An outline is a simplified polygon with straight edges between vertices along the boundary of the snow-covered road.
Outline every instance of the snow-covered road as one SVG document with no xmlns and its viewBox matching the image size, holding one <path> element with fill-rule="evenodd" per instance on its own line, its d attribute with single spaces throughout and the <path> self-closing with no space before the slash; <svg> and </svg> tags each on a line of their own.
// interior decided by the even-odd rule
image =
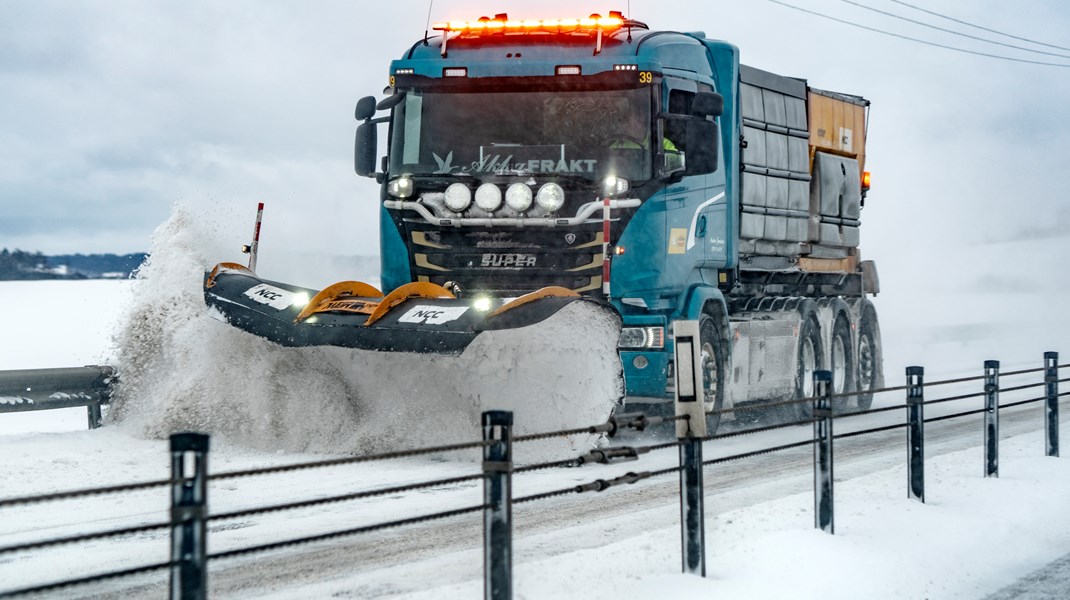
<svg viewBox="0 0 1070 600">
<path fill-rule="evenodd" d="M 837 535 L 829 536 L 813 531 L 811 454 L 806 448 L 716 466 L 707 473 L 707 579 L 680 575 L 678 486 L 673 475 L 599 493 L 563 497 L 516 506 L 515 587 L 517 598 L 648 598 L 660 596 L 742 598 L 978 598 L 999 590 L 1070 551 L 1070 520 L 1063 509 L 1070 500 L 1070 461 L 1043 458 L 1038 404 L 1004 413 L 1000 479 L 981 478 L 981 428 L 978 416 L 932 425 L 927 432 L 928 505 L 906 500 L 904 433 L 900 430 L 838 441 L 836 447 Z M 481 596 L 481 521 L 474 515 L 227 560 L 210 566 L 210 588 L 214 597 L 397 597 L 434 598 Z M 170 469 L 166 440 L 145 438 L 143 429 L 115 425 L 84 432 L 85 411 L 69 410 L 9 415 L 0 420 L 2 497 L 164 478 Z M 0 345 L 0 369 L 112 362 L 110 338 L 131 282 L 0 282 L 0 326 L 17 336 Z M 214 552 L 480 503 L 479 484 L 468 484 L 212 523 L 208 548 Z M 428 460 L 407 460 L 224 481 L 210 487 L 210 511 L 214 513 L 477 472 L 474 455 Z M 0 510 L 0 545 L 167 520 L 167 490 L 159 489 L 120 495 Z M 0 590 L 166 560 L 169 534 L 157 531 L 124 538 L 0 556 Z M 515 496 L 611 477 L 624 471 L 672 466 L 677 459 L 671 450 L 647 454 L 641 463 L 543 471 L 516 476 Z M 308 461 L 334 455 L 265 451 L 216 436 L 209 458 L 211 473 Z M 167 576 L 156 574 L 56 592 L 55 597 L 161 597 Z M 804 439 L 810 430 L 797 428 L 707 444 L 706 458 Z M 899 412 L 837 421 L 837 433 L 885 424 Z M 913 347 L 890 326 L 884 333 L 891 357 L 910 357 Z M 979 383 L 934 388 L 928 399 L 978 391 Z M 927 408 L 927 417 L 979 407 L 976 400 Z M 960 340 L 956 360 L 980 352 Z M 1005 349 L 1015 358 L 1028 340 L 1019 340 Z M 517 461 L 542 460 L 520 446 Z M 900 362 L 888 365 L 889 383 L 896 383 Z M 890 394 L 877 404 L 902 404 L 901 394 Z M 1004 371 L 1038 364 L 1006 361 Z M 30 316 L 27 306 L 49 311 Z"/>
<path fill-rule="evenodd" d="M 709 577 L 699 584 L 679 571 L 678 485 L 673 475 L 598 494 L 566 496 L 514 507 L 517 597 L 652 597 L 659 585 L 690 594 L 734 598 L 830 597 L 835 598 L 974 598 L 992 591 L 1070 550 L 1070 521 L 1060 513 L 1070 498 L 1070 462 L 1041 457 L 1038 411 L 1031 407 L 1006 411 L 1000 424 L 1004 435 L 1000 479 L 982 479 L 978 421 L 969 418 L 935 424 L 929 428 L 927 505 L 906 500 L 903 435 L 899 431 L 838 441 L 836 451 L 837 536 L 813 532 L 811 451 L 802 449 L 720 465 L 707 472 L 707 528 Z M 479 597 L 482 567 L 481 517 L 471 515 L 212 563 L 210 582 L 212 597 Z M 6 488 L 19 494 L 167 477 L 167 442 L 140 440 L 115 427 L 92 432 L 6 436 L 3 442 L 12 483 Z M 210 553 L 480 503 L 479 483 L 465 484 L 221 522 L 210 526 Z M 225 481 L 209 486 L 212 513 L 475 472 L 476 463 L 410 459 Z M 7 509 L 0 530 L 4 544 L 166 520 L 167 492 L 156 490 Z M 131 537 L 6 556 L 0 564 L 6 588 L 167 560 L 167 530 Z M 672 450 L 649 455 L 640 463 L 542 471 L 516 476 L 516 496 L 558 488 L 634 470 L 671 466 L 677 460 Z M 148 575 L 64 591 L 62 597 L 160 597 L 165 595 L 165 577 Z M 306 460 L 314 456 L 267 456 L 224 445 L 211 451 L 211 471 L 218 472 Z M 788 432 L 760 434 L 707 449 L 708 458 L 807 435 L 806 427 Z"/>
</svg>

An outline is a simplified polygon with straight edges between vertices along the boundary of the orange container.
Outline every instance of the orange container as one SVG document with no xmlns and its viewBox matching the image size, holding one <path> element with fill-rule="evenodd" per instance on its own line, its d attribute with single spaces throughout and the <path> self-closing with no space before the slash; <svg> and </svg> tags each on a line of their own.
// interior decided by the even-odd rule
<svg viewBox="0 0 1070 600">
<path fill-rule="evenodd" d="M 810 137 L 810 157 L 812 166 L 814 153 L 818 150 L 857 159 L 861 173 L 865 168 L 866 114 L 870 102 L 860 97 L 808 88 L 808 106 Z"/>
</svg>

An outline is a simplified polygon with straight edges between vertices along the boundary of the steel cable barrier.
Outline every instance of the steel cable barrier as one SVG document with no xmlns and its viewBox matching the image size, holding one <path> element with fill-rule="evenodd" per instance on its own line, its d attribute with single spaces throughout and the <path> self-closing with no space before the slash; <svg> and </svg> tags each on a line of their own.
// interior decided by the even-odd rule
<svg viewBox="0 0 1070 600">
<path fill-rule="evenodd" d="M 923 367 L 906 368 L 907 385 L 833 394 L 831 371 L 814 372 L 814 397 L 702 412 L 703 402 L 689 406 L 680 393 L 695 392 L 686 382 L 678 385 L 675 417 L 619 414 L 597 425 L 513 437 L 513 414 L 504 410 L 482 413 L 483 439 L 455 444 L 208 474 L 209 436 L 196 433 L 179 433 L 170 437 L 171 479 L 167 479 L 0 499 L 0 511 L 38 503 L 167 488 L 170 495 L 170 519 L 106 530 L 0 546 L 0 558 L 67 545 L 108 538 L 122 538 L 148 532 L 170 530 L 170 560 L 0 591 L 0 598 L 18 597 L 157 572 L 168 572 L 170 598 L 206 599 L 208 570 L 216 561 L 476 513 L 483 515 L 484 597 L 498 600 L 512 597 L 513 507 L 565 496 L 604 492 L 671 475 L 678 475 L 681 511 L 682 571 L 705 576 L 705 524 L 703 471 L 707 467 L 808 446 L 814 449 L 814 527 L 834 534 L 833 441 L 906 429 L 908 497 L 924 502 L 924 425 L 983 414 L 985 477 L 998 477 L 999 411 L 1043 402 L 1045 456 L 1059 456 L 1059 400 L 1070 392 L 1059 393 L 1060 369 L 1056 352 L 1046 352 L 1043 367 L 1000 373 L 998 361 L 985 361 L 983 375 L 925 383 Z M 399 484 L 316 498 L 215 513 L 208 512 L 208 482 L 432 455 L 474 449 L 482 450 L 481 470 L 467 475 Z M 316 534 L 300 536 L 208 553 L 208 523 L 467 483 L 482 480 L 484 493 L 466 506 Z M 678 465 L 592 478 L 585 483 L 513 497 L 512 477 L 542 470 L 638 462 L 650 454 L 674 448 L 679 453 Z M 514 445 L 576 435 L 598 435 L 604 443 L 586 452 L 552 461 L 514 466 Z M 710 415 L 804 405 L 809 413 L 807 417 L 706 435 L 705 418 Z M 813 433 L 804 439 L 703 460 L 703 445 L 708 442 L 810 425 Z M 885 394 L 906 391 L 905 403 L 854 411 L 836 410 L 836 401 L 864 394 Z M 835 422 L 905 410 L 906 420 L 834 434 Z M 641 432 L 661 426 L 676 427 L 676 439 L 636 445 L 617 444 L 621 432 Z M 938 386 L 983 382 L 982 391 L 925 400 L 925 390 Z M 925 418 L 924 407 L 984 398 L 984 406 Z M 1000 403 L 1000 395 L 1041 388 L 1042 394 Z M 1042 374 L 1042 380 L 1001 386 L 1002 379 Z"/>
</svg>

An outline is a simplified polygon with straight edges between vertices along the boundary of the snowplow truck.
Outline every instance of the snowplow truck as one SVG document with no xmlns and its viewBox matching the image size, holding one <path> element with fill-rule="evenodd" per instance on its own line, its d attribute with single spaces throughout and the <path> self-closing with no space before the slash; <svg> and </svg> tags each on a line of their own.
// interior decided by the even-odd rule
<svg viewBox="0 0 1070 600">
<path fill-rule="evenodd" d="M 696 32 L 655 31 L 616 12 L 576 19 L 514 20 L 507 15 L 440 23 L 391 64 L 385 98 L 365 97 L 356 104 L 355 172 L 380 182 L 381 286 L 388 294 L 352 281 L 336 284 L 299 303 L 280 299 L 274 320 L 257 292 L 301 294 L 298 288 L 260 280 L 237 265 L 223 265 L 206 276 L 206 298 L 235 325 L 286 345 L 328 344 L 400 352 L 460 352 L 480 331 L 533 325 L 572 301 L 593 301 L 613 308 L 623 321 L 618 349 L 624 371 L 627 404 L 655 413 L 672 411 L 674 379 L 672 322 L 698 320 L 706 410 L 811 396 L 814 370 L 832 370 L 834 393 L 857 392 L 840 403 L 866 407 L 883 381 L 879 324 L 870 296 L 879 292 L 875 266 L 859 254 L 860 213 L 869 184 L 864 155 L 869 101 L 857 96 L 814 89 L 806 81 L 740 65 L 738 48 Z"/>
</svg>

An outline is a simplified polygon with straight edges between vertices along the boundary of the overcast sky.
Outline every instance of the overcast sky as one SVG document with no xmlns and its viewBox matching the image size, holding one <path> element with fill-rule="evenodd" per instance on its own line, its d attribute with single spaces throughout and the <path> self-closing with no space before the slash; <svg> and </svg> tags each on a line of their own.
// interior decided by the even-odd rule
<svg viewBox="0 0 1070 600">
<path fill-rule="evenodd" d="M 352 174 L 353 107 L 357 98 L 383 90 L 389 63 L 423 34 L 429 3 L 404 0 L 389 3 L 228 1 L 142 2 L 72 2 L 6 0 L 0 3 L 0 246 L 53 253 L 147 251 L 151 233 L 178 201 L 202 208 L 206 217 L 250 222 L 257 200 L 266 202 L 264 245 L 345 255 L 377 253 L 378 186 Z M 945 249 L 960 257 L 970 245 L 1009 244 L 1039 236 L 1065 241 L 1070 221 L 1066 187 L 1070 133 L 1070 69 L 1014 63 L 926 46 L 833 22 L 764 0 L 701 2 L 634 0 L 611 4 L 580 2 L 437 2 L 431 11 L 432 20 L 475 17 L 506 11 L 517 17 L 567 16 L 620 9 L 658 29 L 698 30 L 739 45 L 745 64 L 806 79 L 815 87 L 861 95 L 872 101 L 868 155 L 874 183 L 863 216 L 864 253 L 887 262 L 940 264 Z M 999 31 L 1070 48 L 1070 5 L 1060 0 L 912 2 Z M 1070 51 L 1030 45 L 1066 58 L 1030 53 L 957 37 L 867 11 L 842 0 L 784 0 L 789 3 L 874 28 L 988 53 L 1070 65 Z M 957 25 L 888 0 L 857 0 L 861 4 L 1013 45 L 1026 43 Z"/>
</svg>

